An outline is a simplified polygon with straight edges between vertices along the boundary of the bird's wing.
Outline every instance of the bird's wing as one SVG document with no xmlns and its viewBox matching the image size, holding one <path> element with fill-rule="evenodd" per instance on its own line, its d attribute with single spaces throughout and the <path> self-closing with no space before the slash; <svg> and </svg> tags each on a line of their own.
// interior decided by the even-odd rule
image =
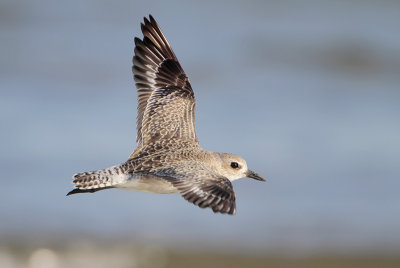
<svg viewBox="0 0 400 268">
<path fill-rule="evenodd" d="M 202 208 L 210 208 L 215 212 L 233 214 L 236 212 L 235 195 L 231 182 L 226 178 L 221 176 L 209 169 L 201 165 L 194 163 L 187 163 L 181 165 L 165 169 L 159 170 L 153 173 L 172 183 L 180 192 L 184 199 Z"/>
<path fill-rule="evenodd" d="M 144 23 L 140 24 L 144 36 L 143 40 L 135 37 L 135 54 L 132 68 L 138 92 L 137 138 L 138 147 L 161 140 L 172 139 L 178 139 L 198 143 L 195 131 L 195 97 L 189 81 L 179 62 L 154 18 L 150 14 L 150 20 L 144 17 Z"/>
</svg>

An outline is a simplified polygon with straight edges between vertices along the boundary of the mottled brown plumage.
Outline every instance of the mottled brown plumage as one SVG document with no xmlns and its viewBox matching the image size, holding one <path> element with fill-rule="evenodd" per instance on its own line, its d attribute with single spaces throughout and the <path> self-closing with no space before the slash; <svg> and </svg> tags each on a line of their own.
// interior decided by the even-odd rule
<svg viewBox="0 0 400 268">
<path fill-rule="evenodd" d="M 265 180 L 260 176 L 249 170 L 244 159 L 232 154 L 216 153 L 204 150 L 199 145 L 195 130 L 195 97 L 189 81 L 178 60 L 154 18 L 150 14 L 150 20 L 145 18 L 141 28 L 144 35 L 143 39 L 135 38 L 135 52 L 132 69 L 138 92 L 137 137 L 138 146 L 126 162 L 120 165 L 101 170 L 75 174 L 73 182 L 76 188 L 67 194 L 91 192 L 111 188 L 121 188 L 154 193 L 179 193 L 188 201 L 202 208 L 209 207 L 215 212 L 234 214 L 236 210 L 235 195 L 231 182 L 236 179 L 247 176 L 258 180 Z"/>
<path fill-rule="evenodd" d="M 146 18 L 141 26 L 144 37 L 143 40 L 135 37 L 135 55 L 132 60 L 134 64 L 132 69 L 138 92 L 137 141 L 139 147 L 150 142 L 162 139 L 185 139 L 197 143 L 194 121 L 195 121 L 195 101 L 194 94 L 189 81 L 179 62 L 154 18 L 150 14 L 150 21 Z"/>
</svg>

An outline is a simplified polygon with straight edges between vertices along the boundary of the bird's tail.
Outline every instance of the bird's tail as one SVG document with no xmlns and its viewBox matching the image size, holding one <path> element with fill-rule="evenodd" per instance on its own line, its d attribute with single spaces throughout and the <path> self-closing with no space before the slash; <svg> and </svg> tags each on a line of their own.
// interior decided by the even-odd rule
<svg viewBox="0 0 400 268">
<path fill-rule="evenodd" d="M 72 194 L 81 193 L 94 192 L 105 189 L 114 188 L 118 184 L 125 182 L 128 178 L 128 176 L 123 170 L 122 166 L 115 166 L 105 169 L 88 172 L 78 173 L 73 176 L 73 184 L 75 185 L 75 189 L 74 189 L 67 194 L 67 196 Z"/>
</svg>

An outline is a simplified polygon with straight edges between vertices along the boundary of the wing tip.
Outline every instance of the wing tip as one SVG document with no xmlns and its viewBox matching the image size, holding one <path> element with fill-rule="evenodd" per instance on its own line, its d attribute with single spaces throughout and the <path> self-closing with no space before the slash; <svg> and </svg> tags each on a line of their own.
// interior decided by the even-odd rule
<svg viewBox="0 0 400 268">
<path fill-rule="evenodd" d="M 151 15 L 153 14 L 149 14 L 150 21 L 152 22 L 156 22 L 153 16 Z"/>
<path fill-rule="evenodd" d="M 226 200 L 226 201 L 222 203 L 222 208 L 217 205 L 213 207 L 211 207 L 214 213 L 218 213 L 231 215 L 235 215 L 236 213 L 236 208 L 235 201 L 230 200 Z"/>
<path fill-rule="evenodd" d="M 134 37 L 135 46 L 136 45 L 143 43 L 142 42 L 142 40 L 138 37 Z"/>
</svg>

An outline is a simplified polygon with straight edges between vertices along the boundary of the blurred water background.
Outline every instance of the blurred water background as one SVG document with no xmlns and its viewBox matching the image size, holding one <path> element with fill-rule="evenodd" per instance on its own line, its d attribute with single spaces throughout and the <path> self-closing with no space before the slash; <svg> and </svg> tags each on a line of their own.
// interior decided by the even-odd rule
<svg viewBox="0 0 400 268">
<path fill-rule="evenodd" d="M 66 267 L 97 263 L 98 267 L 165 267 L 169 249 L 178 252 L 214 251 L 219 254 L 262 257 L 357 256 L 396 258 L 400 252 L 400 1 L 394 1 L 143 1 L 41 1 L 4 1 L 0 1 L 0 182 L 0 266 L 61 267 L 60 260 L 72 259 Z M 233 216 L 213 214 L 211 210 L 202 210 L 185 201 L 178 195 L 158 195 L 117 190 L 111 190 L 86 195 L 64 196 L 72 188 L 71 177 L 76 172 L 99 169 L 124 162 L 135 147 L 136 93 L 131 72 L 134 36 L 141 36 L 139 23 L 150 13 L 156 18 L 190 79 L 197 98 L 197 133 L 202 147 L 214 151 L 235 153 L 245 157 L 250 168 L 268 178 L 267 184 L 244 178 L 234 183 L 237 199 L 237 214 Z M 117 263 L 107 264 L 108 254 L 115 254 Z M 222 258 L 219 267 L 232 258 Z"/>
</svg>

